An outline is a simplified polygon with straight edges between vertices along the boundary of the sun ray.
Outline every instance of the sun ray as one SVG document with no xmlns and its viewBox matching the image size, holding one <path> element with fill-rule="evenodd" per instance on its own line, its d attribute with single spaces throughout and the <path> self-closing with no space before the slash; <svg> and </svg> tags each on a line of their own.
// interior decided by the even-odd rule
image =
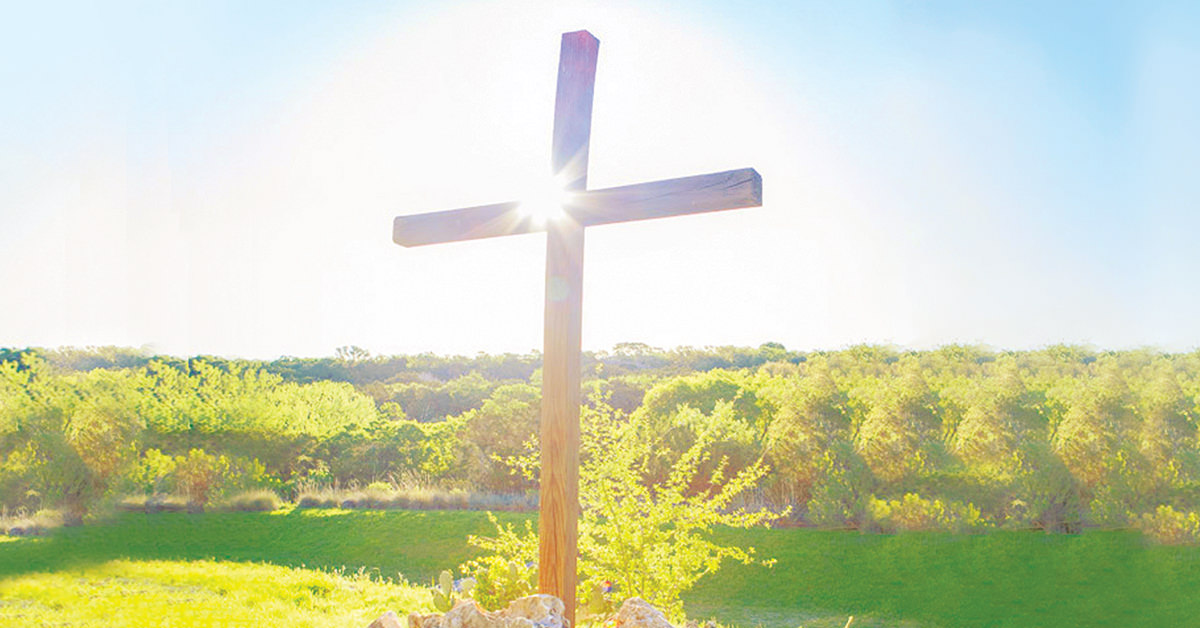
<svg viewBox="0 0 1200 628">
<path fill-rule="evenodd" d="M 521 199 L 518 210 L 522 217 L 527 218 L 537 226 L 542 227 L 551 222 L 560 219 L 566 215 L 565 208 L 571 202 L 573 195 L 570 191 L 566 190 L 561 176 L 552 176 L 530 185 Z"/>
</svg>

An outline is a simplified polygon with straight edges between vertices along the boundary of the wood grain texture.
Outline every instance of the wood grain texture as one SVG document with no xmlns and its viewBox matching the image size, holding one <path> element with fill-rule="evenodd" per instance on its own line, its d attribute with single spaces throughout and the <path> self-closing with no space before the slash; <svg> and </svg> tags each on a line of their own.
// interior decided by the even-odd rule
<svg viewBox="0 0 1200 628">
<path fill-rule="evenodd" d="M 580 224 L 587 226 L 760 206 L 762 202 L 762 183 L 760 175 L 751 167 L 737 170 L 589 191 L 576 196 L 573 203 L 566 211 Z"/>
<path fill-rule="evenodd" d="M 541 429 L 541 464 L 539 534 L 539 591 L 562 598 L 568 624 L 575 627 L 579 453 L 579 424 L 584 226 L 567 218 L 548 223 Z M 552 171 L 568 191 L 585 191 L 586 187 L 592 106 L 599 40 L 584 30 L 563 34 L 556 95 L 551 160 Z"/>
<path fill-rule="evenodd" d="M 393 226 L 393 239 L 395 243 L 408 247 L 543 231 L 543 226 L 520 214 L 518 201 L 481 206 L 396 217 Z"/>
<path fill-rule="evenodd" d="M 541 448 L 539 590 L 564 600 L 566 618 L 574 628 L 579 504 L 579 427 L 584 231 L 589 226 L 757 206 L 762 204 L 762 179 L 752 168 L 597 190 L 587 191 L 587 175 L 594 85 L 599 41 L 585 30 L 563 34 L 556 95 L 551 162 L 552 171 L 572 195 L 563 218 L 542 224 L 522 215 L 518 201 L 395 218 L 392 237 L 397 244 L 410 247 L 547 230 L 547 252 L 541 425 Z"/>
<path fill-rule="evenodd" d="M 556 94 L 552 142 L 551 164 L 552 172 L 564 185 L 564 189 L 578 191 L 586 189 L 595 74 L 597 65 L 599 40 L 586 31 L 582 30 L 563 34 L 562 38 Z"/>
<path fill-rule="evenodd" d="M 759 175 L 752 167 L 730 171 L 574 193 L 564 212 L 582 226 L 589 226 L 760 206 L 762 202 L 762 183 Z M 448 242 L 545 231 L 546 226 L 521 215 L 518 201 L 491 205 L 400 217 L 395 218 L 393 238 L 396 243 L 408 247 Z"/>
<path fill-rule="evenodd" d="M 547 251 L 543 375 L 540 440 L 541 458 L 539 531 L 539 591 L 560 597 L 566 606 L 568 619 L 574 624 L 574 614 L 579 506 L 578 498 L 580 429 L 579 425 L 582 309 L 582 279 L 584 228 L 572 221 L 558 221 L 547 231 Z"/>
</svg>

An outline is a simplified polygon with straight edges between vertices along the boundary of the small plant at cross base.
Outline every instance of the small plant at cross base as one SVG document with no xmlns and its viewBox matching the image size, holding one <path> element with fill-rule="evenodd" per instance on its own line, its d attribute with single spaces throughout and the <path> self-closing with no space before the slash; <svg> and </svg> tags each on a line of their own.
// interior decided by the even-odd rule
<svg viewBox="0 0 1200 628">
<path fill-rule="evenodd" d="M 774 561 L 757 559 L 754 548 L 718 544 L 709 537 L 713 526 L 747 528 L 767 524 L 787 514 L 766 510 L 749 511 L 734 505 L 734 500 L 756 486 L 767 470 L 760 460 L 727 477 L 723 459 L 709 466 L 717 436 L 714 430 L 698 430 L 691 444 L 671 462 L 669 473 L 661 481 L 651 482 L 647 477 L 651 462 L 660 459 L 663 445 L 638 424 L 610 408 L 599 398 L 582 411 L 582 458 L 580 476 L 579 575 L 577 616 L 580 623 L 603 621 L 625 598 L 637 596 L 655 605 L 676 621 L 683 618 L 682 594 L 704 576 L 717 571 L 725 560 L 771 565 Z M 538 556 L 538 538 L 530 522 L 520 534 L 512 525 L 498 526 L 496 537 L 469 537 L 469 543 L 489 553 L 461 567 L 480 581 L 474 598 L 487 608 L 498 608 L 533 590 L 536 573 L 529 577 Z M 529 475 L 536 473 L 536 451 L 531 442 L 529 454 L 512 463 Z M 735 420 L 730 404 L 717 404 L 711 424 Z M 497 577 L 500 565 L 526 565 L 528 570 Z M 712 469 L 700 479 L 702 468 Z M 683 406 L 678 412 L 696 412 Z"/>
<path fill-rule="evenodd" d="M 443 613 L 447 612 L 461 599 L 465 599 L 470 593 L 475 584 L 474 578 L 465 578 L 458 580 L 454 580 L 452 574 L 445 570 L 440 573 L 437 583 L 432 593 L 432 599 L 435 609 Z"/>
</svg>

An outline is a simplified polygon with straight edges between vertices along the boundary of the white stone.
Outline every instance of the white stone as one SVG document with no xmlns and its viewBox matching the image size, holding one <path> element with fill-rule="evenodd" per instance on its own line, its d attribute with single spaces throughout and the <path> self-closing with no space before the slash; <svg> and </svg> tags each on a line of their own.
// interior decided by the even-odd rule
<svg viewBox="0 0 1200 628">
<path fill-rule="evenodd" d="M 564 617 L 564 603 L 557 598 L 549 595 L 533 595 L 514 600 L 505 610 L 490 612 L 482 609 L 473 600 L 461 600 L 445 615 L 434 614 L 424 615 L 413 613 L 409 615 L 409 628 L 569 628 Z"/>
<path fill-rule="evenodd" d="M 625 600 L 619 609 L 616 619 L 616 628 L 674 628 L 662 612 L 641 598 L 633 597 Z"/>
<path fill-rule="evenodd" d="M 388 611 L 371 623 L 367 628 L 403 628 L 400 618 L 392 611 Z"/>
</svg>

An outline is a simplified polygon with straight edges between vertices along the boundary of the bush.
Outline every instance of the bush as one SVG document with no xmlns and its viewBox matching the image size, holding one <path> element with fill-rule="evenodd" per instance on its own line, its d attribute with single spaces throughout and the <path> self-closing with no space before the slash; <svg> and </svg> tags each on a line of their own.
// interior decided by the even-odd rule
<svg viewBox="0 0 1200 628">
<path fill-rule="evenodd" d="M 229 498 L 223 502 L 222 509 L 244 512 L 262 512 L 278 510 L 282 505 L 280 498 L 272 491 L 260 489 L 240 493 Z"/>
<path fill-rule="evenodd" d="M 196 510 L 195 502 L 191 501 L 187 496 L 177 495 L 169 495 L 157 494 L 146 500 L 145 509 L 147 513 L 162 512 L 191 512 Z M 200 505 L 200 509 L 203 510 L 203 505 Z"/>
<path fill-rule="evenodd" d="M 149 495 L 130 495 L 122 497 L 114 503 L 115 510 L 130 512 L 144 512 L 148 513 L 165 512 L 180 512 L 197 510 L 197 506 L 185 496 L 159 493 Z M 200 505 L 199 510 L 204 509 Z"/>
<path fill-rule="evenodd" d="M 27 515 L 20 510 L 11 515 L 6 514 L 0 517 L 0 532 L 12 536 L 31 536 L 44 534 L 50 530 L 64 525 L 68 523 L 67 519 L 61 511 L 44 509 L 38 511 L 31 515 Z"/>
<path fill-rule="evenodd" d="M 757 561 L 753 548 L 719 544 L 710 537 L 714 526 L 745 528 L 768 524 L 781 516 L 768 510 L 748 511 L 732 506 L 734 500 L 754 489 L 767 470 L 762 461 L 726 475 L 726 460 L 712 458 L 720 433 L 716 430 L 699 430 L 693 443 L 667 467 L 661 480 L 650 464 L 659 460 L 661 441 L 646 437 L 645 425 L 617 414 L 600 399 L 595 399 L 583 412 L 583 459 L 580 471 L 580 505 L 577 610 L 601 618 L 627 597 L 642 597 L 676 619 L 683 617 L 682 594 L 703 576 L 718 570 L 725 560 L 770 565 L 773 561 Z M 496 538 L 470 537 L 470 543 L 488 553 L 462 567 L 477 579 L 480 597 L 497 606 L 519 593 L 528 574 L 520 567 L 537 561 L 538 537 L 531 524 L 522 535 L 498 525 Z M 729 412 L 728 403 L 718 401 L 713 415 Z M 514 463 L 528 472 L 534 468 L 526 460 Z M 695 486 L 709 487 L 698 495 L 693 491 Z"/>
<path fill-rule="evenodd" d="M 891 533 L 903 531 L 942 530 L 958 533 L 982 531 L 992 526 L 981 518 L 980 510 L 970 503 L 946 502 L 936 499 L 928 500 L 915 493 L 907 493 L 899 500 L 882 500 L 871 498 L 869 508 L 872 521 L 881 531 Z"/>
<path fill-rule="evenodd" d="M 335 508 L 339 506 L 336 501 L 326 500 L 320 496 L 312 494 L 302 494 L 297 501 L 297 508 Z"/>
<path fill-rule="evenodd" d="M 297 484 L 297 508 L 339 508 L 343 500 L 343 491 L 327 486 L 322 486 L 307 481 Z"/>
<path fill-rule="evenodd" d="M 117 511 L 134 512 L 144 512 L 148 497 L 144 495 L 132 495 L 121 497 L 115 502 L 114 507 Z"/>
<path fill-rule="evenodd" d="M 1200 543 L 1200 514 L 1193 511 L 1181 512 L 1175 510 L 1171 505 L 1160 505 L 1154 513 L 1147 513 L 1135 519 L 1135 527 L 1152 540 L 1161 544 L 1176 545 L 1193 544 Z"/>
<path fill-rule="evenodd" d="M 523 534 L 519 534 L 511 523 L 503 526 L 499 523 L 494 515 L 488 512 L 488 518 L 496 529 L 496 536 L 491 538 L 469 537 L 468 541 L 471 545 L 489 550 L 491 554 L 476 558 L 461 566 L 460 570 L 474 579 L 475 583 L 471 595 L 483 608 L 496 609 L 505 607 L 513 600 L 537 592 L 538 538 L 531 521 L 525 520 Z"/>
<path fill-rule="evenodd" d="M 529 511 L 536 510 L 538 503 L 536 494 L 476 492 L 459 489 L 422 488 L 396 489 L 385 483 L 373 483 L 365 489 L 325 487 L 308 484 L 300 486 L 297 502 L 298 508 L 393 509 L 434 510 L 484 510 Z"/>
</svg>

